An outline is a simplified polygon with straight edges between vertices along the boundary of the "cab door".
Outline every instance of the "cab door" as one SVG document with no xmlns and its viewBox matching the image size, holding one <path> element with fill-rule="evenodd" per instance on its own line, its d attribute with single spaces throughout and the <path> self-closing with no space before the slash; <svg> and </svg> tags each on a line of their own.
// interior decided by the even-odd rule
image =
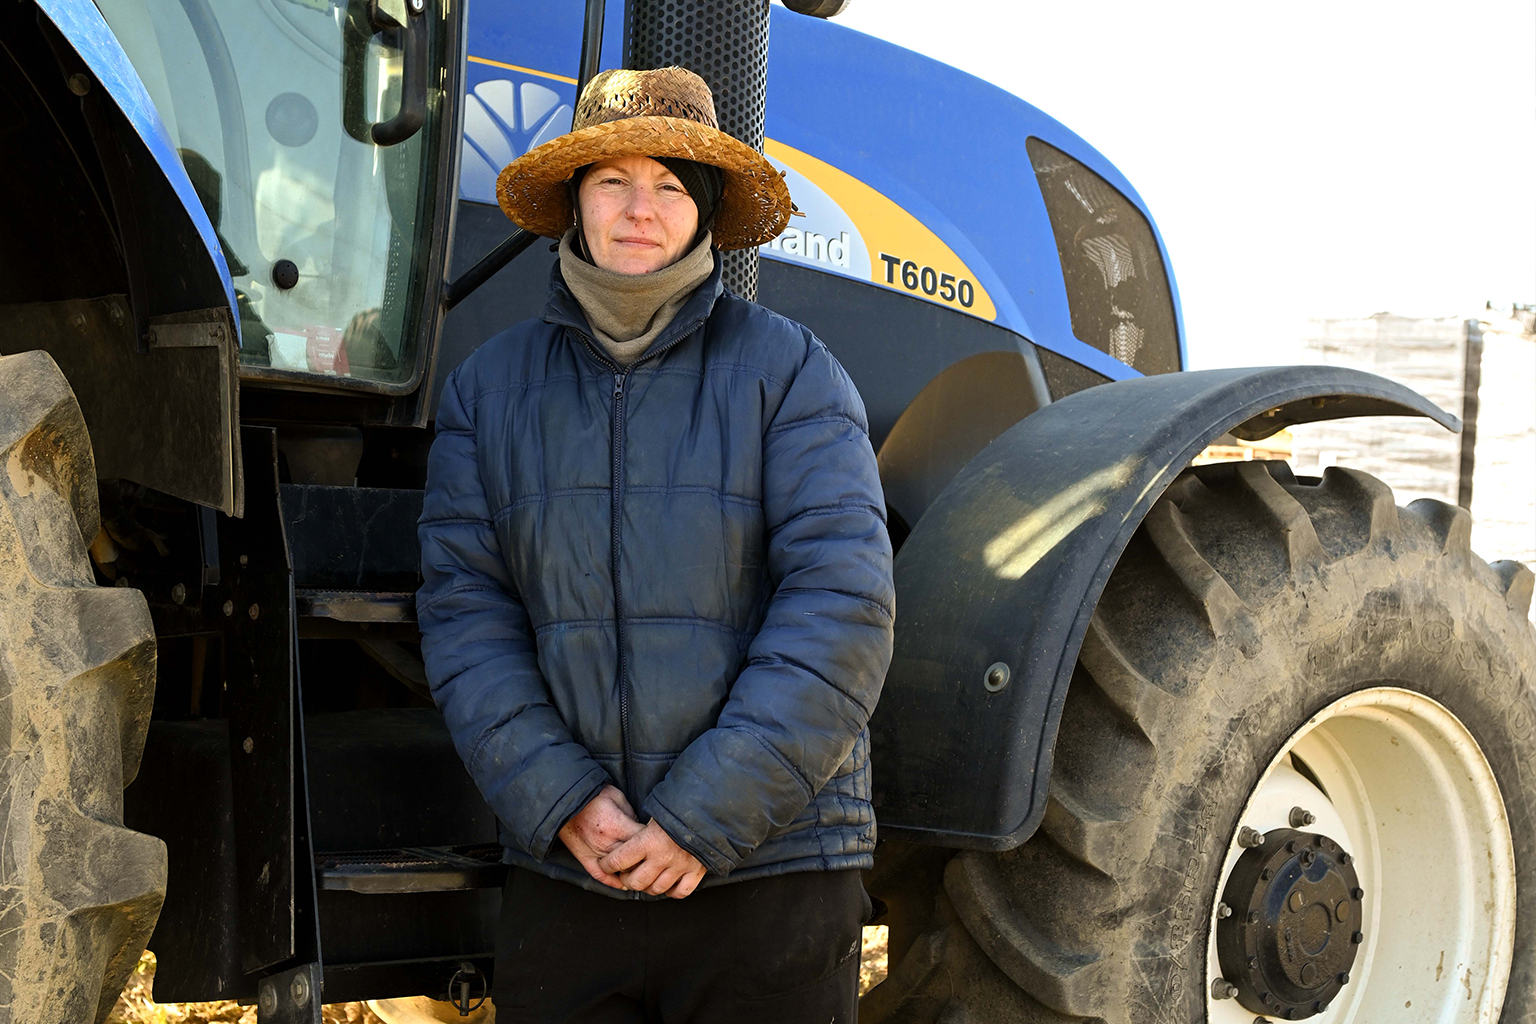
<svg viewBox="0 0 1536 1024">
<path fill-rule="evenodd" d="M 419 386 L 435 333 L 456 188 L 465 6 L 461 0 L 101 0 L 100 6 L 151 95 L 222 244 L 238 301 L 242 338 L 239 362 L 246 393 L 278 391 L 331 392 L 335 412 L 352 407 L 401 423 L 401 401 Z M 282 409 L 269 395 L 263 409 Z"/>
</svg>

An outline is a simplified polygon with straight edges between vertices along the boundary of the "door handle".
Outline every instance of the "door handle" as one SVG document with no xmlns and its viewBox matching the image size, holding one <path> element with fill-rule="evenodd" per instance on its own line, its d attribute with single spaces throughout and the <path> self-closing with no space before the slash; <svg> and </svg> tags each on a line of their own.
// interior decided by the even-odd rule
<svg viewBox="0 0 1536 1024">
<path fill-rule="evenodd" d="M 343 50 L 343 125 L 348 135 L 358 141 L 385 147 L 397 145 L 413 137 L 423 126 L 426 118 L 429 58 L 425 9 L 427 0 L 352 0 L 347 8 Z M 366 60 L 368 43 L 376 34 L 401 53 L 402 72 L 399 110 L 388 120 L 370 124 L 365 116 Z"/>
</svg>

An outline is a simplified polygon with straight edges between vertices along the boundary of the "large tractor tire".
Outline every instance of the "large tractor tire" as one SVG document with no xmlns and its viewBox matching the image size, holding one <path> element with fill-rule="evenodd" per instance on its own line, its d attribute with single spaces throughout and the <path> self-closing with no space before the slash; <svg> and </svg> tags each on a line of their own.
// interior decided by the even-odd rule
<svg viewBox="0 0 1536 1024">
<path fill-rule="evenodd" d="M 40 351 L 0 357 L 0 730 L 5 740 L 0 792 L 0 1024 L 77 1024 L 104 1020 L 146 944 L 165 894 L 166 858 L 163 842 L 123 828 L 123 789 L 137 771 L 152 706 L 157 648 L 146 601 L 135 589 L 96 587 L 86 550 L 98 527 L 98 498 L 89 436 L 73 393 L 51 357 Z"/>
<path fill-rule="evenodd" d="M 1253 1024 L 1254 1020 L 1526 1022 L 1536 1019 L 1536 634 L 1528 618 L 1534 577 L 1518 562 L 1485 563 L 1470 551 L 1468 512 L 1426 499 L 1399 509 L 1385 484 L 1360 472 L 1330 468 L 1321 480 L 1297 481 L 1282 463 L 1236 463 L 1191 469 L 1158 502 L 1118 563 L 1091 624 L 1065 705 L 1043 826 L 1023 847 L 1004 853 L 961 852 L 928 873 L 932 886 L 894 884 L 886 902 L 917 901 L 895 918 L 920 922 L 908 935 L 892 931 L 893 969 L 861 1006 L 862 1024 L 1060 1022 Z"/>
</svg>

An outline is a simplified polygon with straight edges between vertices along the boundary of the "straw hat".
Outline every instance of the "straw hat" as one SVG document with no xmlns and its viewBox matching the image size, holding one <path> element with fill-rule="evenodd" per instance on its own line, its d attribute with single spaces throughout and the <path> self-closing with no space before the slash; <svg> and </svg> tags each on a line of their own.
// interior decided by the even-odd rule
<svg viewBox="0 0 1536 1024">
<path fill-rule="evenodd" d="M 676 157 L 713 165 L 723 172 L 723 191 L 712 228 L 715 246 L 725 251 L 766 244 L 783 230 L 791 213 L 791 197 L 780 173 L 757 151 L 719 129 L 709 87 L 697 74 L 675 66 L 645 71 L 617 69 L 601 72 L 590 81 L 579 100 L 571 131 L 524 154 L 501 170 L 496 189 L 500 209 L 520 227 L 542 236 L 558 238 L 574 223 L 566 182 L 577 168 L 605 159 L 625 156 Z"/>
</svg>

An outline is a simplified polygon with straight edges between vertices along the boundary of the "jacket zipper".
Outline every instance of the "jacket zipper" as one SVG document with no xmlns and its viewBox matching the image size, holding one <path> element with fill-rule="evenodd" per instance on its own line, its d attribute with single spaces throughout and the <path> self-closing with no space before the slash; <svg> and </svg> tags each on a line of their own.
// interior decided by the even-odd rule
<svg viewBox="0 0 1536 1024">
<path fill-rule="evenodd" d="M 614 373 L 611 490 L 611 571 L 614 593 L 618 657 L 621 740 L 627 799 L 637 815 L 639 806 L 638 794 L 634 787 L 635 777 L 630 731 L 630 681 L 627 663 L 627 642 L 620 575 L 624 426 L 623 406 L 625 385 L 629 370 Z"/>
<path fill-rule="evenodd" d="M 697 324 L 661 348 L 622 368 L 599 352 L 590 337 L 573 329 L 595 359 L 608 368 L 613 376 L 612 406 L 613 422 L 611 450 L 611 569 L 616 621 L 622 759 L 625 776 L 624 793 L 636 814 L 640 814 L 640 798 L 635 786 L 635 774 L 630 731 L 631 687 L 627 661 L 627 641 L 620 575 L 621 528 L 625 425 L 623 407 L 628 376 L 635 366 L 668 350 L 701 328 L 705 320 L 700 320 Z"/>
</svg>

